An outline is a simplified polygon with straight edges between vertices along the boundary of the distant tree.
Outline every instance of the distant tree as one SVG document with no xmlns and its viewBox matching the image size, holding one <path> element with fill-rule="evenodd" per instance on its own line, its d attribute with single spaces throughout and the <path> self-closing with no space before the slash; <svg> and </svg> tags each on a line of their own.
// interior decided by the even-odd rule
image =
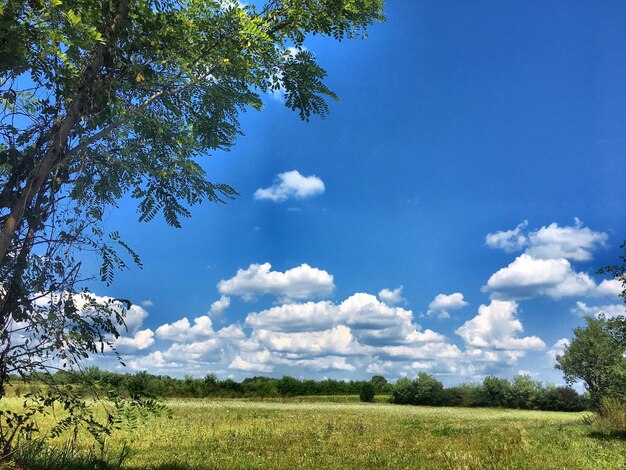
<svg viewBox="0 0 626 470">
<path fill-rule="evenodd" d="M 374 401 L 375 391 L 374 387 L 371 383 L 367 382 L 365 382 L 361 387 L 360 391 L 359 396 L 361 402 L 372 402 Z"/>
<path fill-rule="evenodd" d="M 421 371 L 413 381 L 405 377 L 398 379 L 394 385 L 391 392 L 391 402 L 399 404 L 409 404 L 427 406 L 435 406 L 443 404 L 445 399 L 443 384 L 430 375 Z"/>
<path fill-rule="evenodd" d="M 444 388 L 442 383 L 430 375 L 424 372 L 420 372 L 412 384 L 412 392 L 413 396 L 412 401 L 414 405 L 423 405 L 436 406 L 441 404 L 443 400 L 443 392 Z"/>
<path fill-rule="evenodd" d="M 584 398 L 575 390 L 571 387 L 563 386 L 556 387 L 557 395 L 558 411 L 569 411 L 574 412 L 579 411 L 583 411 L 586 407 Z"/>
<path fill-rule="evenodd" d="M 490 407 L 505 407 L 507 404 L 507 399 L 510 393 L 510 383 L 505 379 L 501 379 L 494 376 L 487 376 L 483 381 L 480 389 L 479 396 L 480 405 Z"/>
<path fill-rule="evenodd" d="M 414 395 L 412 388 L 412 382 L 409 378 L 405 377 L 400 377 L 395 383 L 392 388 L 390 402 L 397 404 L 412 404 Z"/>
<path fill-rule="evenodd" d="M 385 377 L 380 375 L 375 375 L 370 379 L 370 383 L 374 388 L 376 393 L 381 394 L 385 393 L 389 393 L 391 389 L 390 385 Z"/>
<path fill-rule="evenodd" d="M 509 388 L 508 395 L 506 399 L 507 406 L 514 408 L 527 409 L 534 409 L 537 405 L 537 399 L 542 390 L 542 385 L 540 382 L 533 380 L 528 374 L 520 374 L 515 377 Z"/>
</svg>

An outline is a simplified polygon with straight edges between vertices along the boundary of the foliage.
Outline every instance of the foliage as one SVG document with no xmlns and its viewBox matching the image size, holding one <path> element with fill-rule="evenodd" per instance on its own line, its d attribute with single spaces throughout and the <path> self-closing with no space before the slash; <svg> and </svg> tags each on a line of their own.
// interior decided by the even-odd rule
<svg viewBox="0 0 626 470">
<path fill-rule="evenodd" d="M 381 394 L 390 393 L 392 387 L 384 376 L 379 375 L 375 375 L 370 379 L 370 383 L 374 388 L 375 394 Z"/>
<path fill-rule="evenodd" d="M 375 390 L 372 384 L 368 382 L 365 382 L 361 387 L 359 395 L 359 398 L 361 402 L 366 402 L 370 403 L 374 401 L 375 391 Z"/>
<path fill-rule="evenodd" d="M 337 39 L 364 37 L 367 26 L 382 19 L 382 0 L 269 0 L 260 7 L 224 0 L 0 0 L 0 206 L 0 399 L 12 373 L 27 375 L 40 371 L 79 370 L 85 357 L 113 348 L 129 302 L 118 299 L 99 299 L 84 290 L 84 280 L 79 253 L 89 249 L 101 258 L 100 280 L 111 284 L 116 270 L 127 268 L 127 258 L 140 265 L 139 256 L 114 233 L 105 233 L 101 224 L 105 211 L 125 195 L 136 200 L 139 221 L 150 221 L 161 213 L 168 224 L 177 228 L 190 213 L 189 207 L 204 201 L 223 202 L 238 195 L 230 185 L 209 181 L 197 158 L 219 150 L 228 150 L 240 134 L 239 115 L 250 109 L 261 109 L 263 94 L 282 91 L 286 105 L 304 120 L 329 112 L 326 100 L 338 98 L 324 83 L 325 71 L 317 64 L 314 54 L 303 46 L 306 37 L 316 34 Z"/>
<path fill-rule="evenodd" d="M 494 376 L 487 376 L 483 381 L 482 386 L 479 390 L 478 406 L 499 407 L 505 407 L 507 404 L 507 399 L 510 394 L 510 385 L 508 380 L 498 378 Z"/>
<path fill-rule="evenodd" d="M 405 377 L 400 379 L 394 384 L 390 399 L 391 403 L 421 405 L 459 407 L 481 407 L 514 408 L 532 410 L 561 411 L 581 411 L 587 408 L 586 400 L 570 387 L 557 387 L 532 380 L 528 375 L 517 375 L 511 384 L 508 380 L 487 375 L 481 384 L 463 384 L 447 388 L 426 373 L 420 373 L 417 378 L 413 381 Z"/>
<path fill-rule="evenodd" d="M 625 321 L 623 317 L 610 320 L 601 315 L 597 318 L 585 317 L 586 326 L 574 329 L 574 338 L 563 354 L 557 356 L 557 368 L 563 372 L 566 380 L 571 383 L 579 380 L 583 381 L 589 393 L 591 401 L 594 407 L 598 407 L 604 397 L 617 397 L 626 400 L 626 358 L 624 354 L 626 350 L 626 344 L 619 339 L 614 325 L 618 325 Z"/>
</svg>

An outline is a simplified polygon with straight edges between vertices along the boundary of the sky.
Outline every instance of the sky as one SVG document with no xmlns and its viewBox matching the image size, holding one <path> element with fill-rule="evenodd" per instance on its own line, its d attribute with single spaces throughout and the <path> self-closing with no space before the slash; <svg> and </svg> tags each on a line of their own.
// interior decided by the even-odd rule
<svg viewBox="0 0 626 470">
<path fill-rule="evenodd" d="M 118 274 L 113 285 L 91 284 L 97 295 L 127 298 L 134 304 L 128 314 L 128 330 L 116 343 L 128 367 L 123 369 L 110 357 L 93 361 L 112 370 L 143 370 L 160 374 L 245 378 L 253 375 L 365 379 L 379 373 L 391 380 L 428 371 L 446 384 L 480 380 L 489 373 L 508 378 L 522 372 L 552 383 L 564 382 L 553 362 L 585 315 L 624 313 L 619 284 L 595 275 L 598 268 L 617 261 L 626 232 L 626 59 L 626 3 L 619 1 L 387 1 L 387 22 L 371 27 L 368 39 L 340 42 L 315 36 L 304 43 L 328 72 L 327 84 L 340 98 L 326 119 L 314 118 L 307 124 L 283 106 L 280 95 L 264 97 L 265 109 L 241 116 L 243 133 L 230 152 L 220 152 L 200 160 L 211 181 L 230 183 L 241 196 L 225 205 L 201 204 L 178 230 L 159 220 L 141 224 L 132 201 L 123 200 L 109 215 L 106 224 L 139 252 L 144 266 Z"/>
</svg>

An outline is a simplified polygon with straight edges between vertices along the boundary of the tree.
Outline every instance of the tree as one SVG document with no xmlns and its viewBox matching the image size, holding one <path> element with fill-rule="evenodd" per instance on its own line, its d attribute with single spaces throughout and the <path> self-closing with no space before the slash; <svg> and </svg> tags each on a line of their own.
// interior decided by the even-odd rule
<svg viewBox="0 0 626 470">
<path fill-rule="evenodd" d="M 586 327 L 574 329 L 574 339 L 561 356 L 557 356 L 556 368 L 563 371 L 565 378 L 570 384 L 579 380 L 583 381 L 586 388 L 589 392 L 591 403 L 597 409 L 605 397 L 626 400 L 626 315 L 618 315 L 608 319 L 603 313 L 596 318 L 585 316 Z M 626 304 L 626 239 L 621 246 L 625 253 L 619 256 L 619 264 L 606 266 L 599 270 L 597 274 L 608 274 L 610 278 L 621 283 L 622 290 L 620 294 Z"/>
<path fill-rule="evenodd" d="M 169 225 L 179 227 L 181 219 L 190 216 L 189 207 L 204 201 L 222 202 L 237 195 L 232 186 L 209 181 L 197 158 L 218 150 L 228 150 L 240 134 L 238 114 L 262 107 L 262 94 L 282 90 L 286 106 L 305 120 L 328 113 L 327 99 L 337 99 L 322 81 L 326 74 L 303 44 L 306 37 L 315 34 L 341 39 L 363 36 L 368 25 L 382 19 L 382 0 L 268 0 L 263 6 L 243 5 L 231 0 L 1 0 L 0 11 L 0 136 L 0 399 L 11 374 L 64 368 L 77 369 L 85 357 L 112 347 L 129 302 L 99 298 L 79 288 L 85 277 L 76 253 L 86 249 L 99 253 L 102 263 L 100 279 L 112 283 L 115 269 L 127 267 L 127 255 L 140 265 L 139 257 L 114 233 L 105 233 L 101 225 L 103 214 L 125 194 L 135 198 L 140 221 L 149 221 L 161 213 Z"/>
<path fill-rule="evenodd" d="M 417 405 L 432 406 L 440 405 L 443 399 L 443 391 L 444 389 L 443 384 L 430 375 L 424 372 L 420 372 L 412 384 L 413 398 L 413 404 Z"/>
<path fill-rule="evenodd" d="M 536 407 L 538 398 L 542 391 L 542 386 L 541 382 L 535 381 L 527 374 L 521 374 L 514 377 L 513 381 L 510 385 L 507 400 L 507 406 L 523 409 L 532 409 Z"/>
<path fill-rule="evenodd" d="M 375 392 L 380 394 L 384 393 L 388 393 L 391 389 L 390 385 L 385 377 L 380 375 L 371 376 L 370 383 L 374 388 Z"/>
<path fill-rule="evenodd" d="M 484 378 L 479 394 L 480 405 L 490 407 L 503 407 L 507 405 L 507 398 L 510 393 L 510 384 L 507 379 L 501 379 L 494 376 L 488 376 Z"/>
<path fill-rule="evenodd" d="M 614 323 L 601 315 L 597 318 L 585 316 L 586 326 L 574 329 L 574 338 L 562 355 L 557 355 L 556 359 L 557 363 L 556 368 L 563 372 L 566 380 L 570 384 L 580 380 L 584 383 L 585 387 L 589 393 L 591 402 L 594 407 L 598 407 L 603 397 L 617 397 L 626 398 L 626 349 L 626 345 L 618 339 Z"/>
</svg>

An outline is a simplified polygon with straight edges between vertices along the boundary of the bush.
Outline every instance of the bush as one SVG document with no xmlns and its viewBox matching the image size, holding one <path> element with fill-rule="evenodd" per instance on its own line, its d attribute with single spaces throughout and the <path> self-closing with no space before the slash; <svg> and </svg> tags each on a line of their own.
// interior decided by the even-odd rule
<svg viewBox="0 0 626 470">
<path fill-rule="evenodd" d="M 364 383 L 361 388 L 360 391 L 359 397 L 361 402 L 373 402 L 374 400 L 375 390 L 371 383 Z"/>
<path fill-rule="evenodd" d="M 604 398 L 600 404 L 594 424 L 602 427 L 612 432 L 620 434 L 626 434 L 626 402 L 623 401 L 616 398 Z"/>
</svg>

